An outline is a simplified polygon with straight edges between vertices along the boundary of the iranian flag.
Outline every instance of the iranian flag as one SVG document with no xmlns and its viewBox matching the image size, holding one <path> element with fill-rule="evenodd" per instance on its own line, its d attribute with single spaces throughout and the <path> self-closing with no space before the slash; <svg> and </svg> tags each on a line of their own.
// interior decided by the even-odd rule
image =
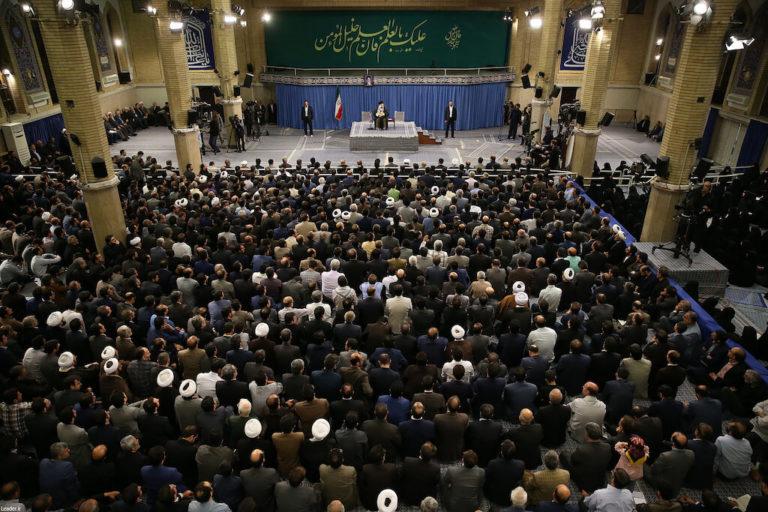
<svg viewBox="0 0 768 512">
<path fill-rule="evenodd" d="M 335 113 L 335 117 L 337 121 L 341 121 L 343 116 L 343 106 L 339 86 L 336 90 Z"/>
</svg>

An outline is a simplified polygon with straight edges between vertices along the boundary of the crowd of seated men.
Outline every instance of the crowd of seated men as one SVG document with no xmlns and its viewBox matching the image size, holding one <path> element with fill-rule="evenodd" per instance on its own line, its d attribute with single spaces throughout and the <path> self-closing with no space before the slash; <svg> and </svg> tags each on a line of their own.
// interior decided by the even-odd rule
<svg viewBox="0 0 768 512">
<path fill-rule="evenodd" d="M 121 190 L 128 235 L 95 240 L 77 181 L 45 175 L 2 188 L 0 248 L 8 257 L 0 265 L 0 376 L 3 392 L 0 407 L 0 506 L 34 510 L 217 511 L 395 510 L 391 500 L 426 511 L 533 510 L 543 512 L 633 510 L 640 480 L 658 495 L 642 508 L 652 511 L 729 511 L 734 505 L 712 490 L 715 484 L 760 482 L 744 512 L 765 511 L 768 500 L 768 393 L 760 376 L 746 365 L 744 349 L 727 347 L 725 331 L 704 338 L 690 303 L 679 299 L 664 267 L 653 273 L 646 257 L 563 177 L 461 170 L 449 176 L 443 167 L 402 173 L 391 160 L 383 167 L 326 173 L 296 165 L 265 169 L 244 163 L 228 171 L 205 165 L 201 173 L 170 172 L 158 183 L 140 172 L 123 172 Z M 694 385 L 696 399 L 683 401 L 678 390 Z M 116 160 L 130 171 L 138 155 Z"/>
<path fill-rule="evenodd" d="M 144 129 L 151 126 L 168 126 L 169 107 L 167 103 L 161 108 L 157 103 L 153 103 L 151 107 L 147 108 L 142 101 L 130 106 L 103 114 L 104 127 L 110 145 L 120 141 L 127 141 L 131 136 L 135 136 L 137 131 Z"/>
</svg>

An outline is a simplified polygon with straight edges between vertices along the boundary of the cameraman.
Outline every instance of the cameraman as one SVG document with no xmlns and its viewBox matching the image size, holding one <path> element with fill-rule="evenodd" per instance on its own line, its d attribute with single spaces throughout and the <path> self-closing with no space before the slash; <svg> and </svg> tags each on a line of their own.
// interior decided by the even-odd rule
<svg viewBox="0 0 768 512">
<path fill-rule="evenodd" d="M 712 181 L 705 181 L 700 188 L 690 191 L 685 201 L 685 209 L 691 213 L 691 221 L 690 236 L 691 240 L 694 244 L 694 253 L 699 253 L 707 228 L 707 221 L 713 216 L 714 202 L 714 196 L 712 192 Z"/>
<path fill-rule="evenodd" d="M 245 128 L 242 121 L 236 113 L 233 117 L 231 122 L 235 133 L 237 152 L 241 152 L 245 151 Z"/>
</svg>

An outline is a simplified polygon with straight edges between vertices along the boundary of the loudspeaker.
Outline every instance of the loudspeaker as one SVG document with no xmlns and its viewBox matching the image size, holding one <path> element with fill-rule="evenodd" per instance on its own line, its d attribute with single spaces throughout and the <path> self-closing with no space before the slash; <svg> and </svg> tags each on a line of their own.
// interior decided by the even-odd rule
<svg viewBox="0 0 768 512">
<path fill-rule="evenodd" d="M 651 85 L 655 79 L 656 75 L 655 73 L 645 73 L 644 78 L 644 84 L 647 85 Z"/>
<path fill-rule="evenodd" d="M 656 175 L 663 179 L 668 179 L 669 175 L 669 161 L 670 161 L 668 156 L 664 156 L 660 157 L 657 157 L 656 164 Z"/>
<path fill-rule="evenodd" d="M 579 110 L 576 115 L 576 120 L 577 124 L 582 125 L 584 125 L 586 121 L 586 111 L 582 110 Z"/>
<path fill-rule="evenodd" d="M 214 86 L 213 89 L 214 95 L 217 97 L 222 97 L 223 95 L 219 86 Z"/>
<path fill-rule="evenodd" d="M 561 89 L 559 86 L 555 85 L 553 85 L 552 89 L 549 96 L 551 98 L 557 98 L 559 95 L 561 91 Z"/>
<path fill-rule="evenodd" d="M 120 72 L 118 73 L 119 83 L 122 84 L 127 84 L 131 82 L 132 80 L 130 72 Z"/>
<path fill-rule="evenodd" d="M 104 159 L 100 157 L 95 157 L 91 160 L 91 164 L 94 177 L 98 179 L 107 178 L 107 167 Z"/>
<path fill-rule="evenodd" d="M 523 75 L 527 74 L 530 70 L 532 66 L 529 64 L 527 64 L 522 68 L 521 72 Z"/>
<path fill-rule="evenodd" d="M 606 127 L 610 125 L 615 116 L 614 114 L 610 112 L 606 112 L 602 118 L 599 123 L 600 126 L 604 126 Z"/>
<path fill-rule="evenodd" d="M 247 88 L 251 88 L 254 76 L 251 72 L 247 72 L 246 75 L 242 85 L 242 87 Z"/>
<path fill-rule="evenodd" d="M 198 112 L 195 110 L 188 110 L 187 121 L 187 125 L 190 126 L 197 123 L 198 119 Z"/>
<path fill-rule="evenodd" d="M 251 74 L 255 73 L 254 72 L 254 67 L 252 63 L 247 63 L 247 72 Z"/>
<path fill-rule="evenodd" d="M 65 155 L 56 158 L 55 161 L 61 169 L 63 174 L 68 177 L 77 171 L 72 163 L 71 157 Z"/>
<path fill-rule="evenodd" d="M 241 87 L 236 85 L 233 88 L 233 92 L 235 97 L 239 97 L 241 94 Z"/>
<path fill-rule="evenodd" d="M 703 158 L 699 160 L 693 174 L 702 181 L 703 181 L 709 171 L 714 163 L 712 159 Z"/>
<path fill-rule="evenodd" d="M 539 87 L 536 87 L 535 90 L 535 98 L 540 99 L 543 95 L 543 88 Z"/>
<path fill-rule="evenodd" d="M 527 75 L 523 75 L 522 77 L 521 75 L 521 81 L 524 89 L 527 89 L 531 87 L 530 80 L 528 76 Z"/>
</svg>

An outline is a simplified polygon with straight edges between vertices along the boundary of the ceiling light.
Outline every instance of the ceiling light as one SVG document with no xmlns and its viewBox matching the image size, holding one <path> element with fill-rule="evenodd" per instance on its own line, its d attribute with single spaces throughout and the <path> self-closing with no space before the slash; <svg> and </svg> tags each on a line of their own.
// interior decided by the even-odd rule
<svg viewBox="0 0 768 512">
<path fill-rule="evenodd" d="M 663 37 L 662 39 L 661 37 L 656 40 L 656 46 L 661 46 L 663 43 Z"/>
<path fill-rule="evenodd" d="M 605 14 L 605 9 L 600 0 L 597 0 L 593 5 L 591 12 L 591 18 L 594 20 L 602 20 Z"/>
<path fill-rule="evenodd" d="M 224 23 L 228 25 L 232 25 L 236 23 L 237 22 L 237 18 L 235 15 L 231 14 L 225 14 L 223 18 Z"/>
<path fill-rule="evenodd" d="M 240 20 L 240 26 L 242 27 L 246 27 L 247 25 L 247 21 L 245 20 Z"/>
<path fill-rule="evenodd" d="M 121 38 L 114 38 L 113 42 L 115 47 L 120 48 L 123 46 L 123 42 Z"/>
<path fill-rule="evenodd" d="M 654 58 L 657 62 L 658 61 L 661 59 L 661 54 L 656 54 Z"/>
<path fill-rule="evenodd" d="M 152 5 L 148 5 L 146 8 L 147 15 L 154 16 L 157 14 L 157 8 L 153 7 Z"/>
<path fill-rule="evenodd" d="M 171 32 L 175 33 L 179 33 L 183 30 L 184 26 L 184 22 L 176 20 L 172 20 L 169 24 L 169 28 Z"/>
<path fill-rule="evenodd" d="M 11 76 L 12 74 L 9 68 L 3 68 L 2 70 L 2 74 L 7 77 Z"/>
<path fill-rule="evenodd" d="M 539 16 L 534 16 L 530 18 L 529 19 L 529 26 L 533 29 L 539 29 L 543 26 L 543 21 L 541 17 Z"/>
<path fill-rule="evenodd" d="M 22 12 L 25 16 L 34 16 L 34 11 L 32 7 L 28 2 L 23 2 L 25 3 L 21 3 L 20 7 Z"/>
<path fill-rule="evenodd" d="M 588 17 L 583 17 L 578 20 L 578 26 L 580 30 L 587 31 L 592 29 L 592 19 Z"/>
<path fill-rule="evenodd" d="M 706 14 L 709 9 L 709 2 L 705 0 L 697 0 L 693 7 L 693 13 L 697 15 L 702 16 Z"/>
<path fill-rule="evenodd" d="M 272 17 L 271 13 L 270 13 L 267 11 L 266 11 L 262 14 L 261 19 L 262 21 L 266 23 L 268 23 L 271 21 Z"/>
<path fill-rule="evenodd" d="M 75 4 L 74 0 L 59 0 L 59 4 L 60 9 L 68 11 L 74 9 L 75 5 Z"/>
</svg>

